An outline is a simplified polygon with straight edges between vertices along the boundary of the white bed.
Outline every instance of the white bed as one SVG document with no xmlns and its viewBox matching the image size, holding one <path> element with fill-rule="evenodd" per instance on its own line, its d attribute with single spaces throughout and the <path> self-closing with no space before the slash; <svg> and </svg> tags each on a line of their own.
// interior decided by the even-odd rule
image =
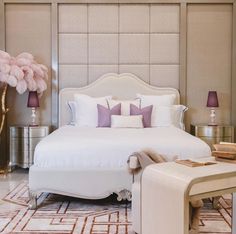
<svg viewBox="0 0 236 234">
<path fill-rule="evenodd" d="M 136 93 L 161 95 L 164 94 L 175 94 L 176 98 L 175 103 L 179 104 L 179 94 L 176 89 L 168 88 L 158 88 L 149 85 L 130 74 L 107 74 L 92 84 L 83 88 L 73 88 L 65 89 L 60 92 L 59 113 L 59 128 L 39 143 L 36 148 L 35 153 L 34 165 L 30 168 L 29 175 L 29 184 L 31 199 L 31 208 L 36 208 L 35 198 L 39 192 L 49 192 L 67 195 L 84 198 L 95 199 L 105 198 L 113 193 L 117 193 L 121 199 L 121 196 L 130 199 L 130 193 L 133 180 L 133 175 L 129 173 L 127 162 L 129 155 L 134 152 L 146 148 L 154 150 L 159 153 L 164 155 L 169 161 L 175 158 L 193 158 L 206 157 L 210 155 L 210 149 L 203 141 L 175 127 L 166 127 L 135 129 L 92 128 L 86 127 L 78 127 L 66 125 L 69 121 L 69 113 L 66 103 L 73 98 L 74 93 L 81 93 L 93 96 L 103 96 L 112 94 L 120 99 L 125 99 L 134 98 Z"/>
</svg>

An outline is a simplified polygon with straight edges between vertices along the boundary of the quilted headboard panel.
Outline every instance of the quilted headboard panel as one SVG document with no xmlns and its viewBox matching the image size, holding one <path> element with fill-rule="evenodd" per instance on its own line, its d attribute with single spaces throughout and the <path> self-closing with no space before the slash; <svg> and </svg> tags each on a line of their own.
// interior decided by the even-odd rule
<svg viewBox="0 0 236 234">
<path fill-rule="evenodd" d="M 66 88 L 61 90 L 59 96 L 59 127 L 66 124 L 70 121 L 69 110 L 67 102 L 74 99 L 74 94 L 86 94 L 95 97 L 111 95 L 115 98 L 120 99 L 131 99 L 135 98 L 137 93 L 153 95 L 175 94 L 176 98 L 175 103 L 179 104 L 180 100 L 179 91 L 173 88 L 161 88 L 149 85 L 134 75 L 133 74 L 125 73 L 121 74 L 109 73 L 104 75 L 89 85 L 81 88 Z"/>
</svg>

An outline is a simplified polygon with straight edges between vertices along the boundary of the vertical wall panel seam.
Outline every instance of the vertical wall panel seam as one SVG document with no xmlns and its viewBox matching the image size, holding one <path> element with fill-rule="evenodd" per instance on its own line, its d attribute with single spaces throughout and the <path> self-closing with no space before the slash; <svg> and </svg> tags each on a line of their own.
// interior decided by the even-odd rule
<svg viewBox="0 0 236 234">
<path fill-rule="evenodd" d="M 5 50 L 5 4 L 3 0 L 0 0 L 0 48 L 1 50 Z"/>
<path fill-rule="evenodd" d="M 179 86 L 181 97 L 181 102 L 182 104 L 186 104 L 187 102 L 187 4 L 185 3 L 181 3 L 180 6 L 180 36 L 179 40 L 180 46 L 179 50 L 180 54 L 180 62 L 179 81 Z"/>
<path fill-rule="evenodd" d="M 52 109 L 52 113 L 51 120 L 53 128 L 59 127 L 58 126 L 58 121 L 59 115 L 58 117 L 59 101 L 59 86 L 58 67 L 58 29 L 59 25 L 58 18 L 58 4 L 53 2 L 52 1 L 51 8 L 51 46 L 52 52 L 51 50 L 52 62 Z"/>
<path fill-rule="evenodd" d="M 148 77 L 149 78 L 148 81 L 149 85 L 151 82 L 151 64 L 150 66 L 151 62 L 151 10 L 152 4 L 149 4 L 149 57 L 148 72 L 149 72 Z"/>
<path fill-rule="evenodd" d="M 233 15 L 232 20 L 233 20 L 232 25 L 233 29 L 232 27 L 232 73 L 231 90 L 231 124 L 235 125 L 236 127 L 236 0 L 233 4 Z"/>
<path fill-rule="evenodd" d="M 90 36 L 89 29 L 89 4 L 86 4 L 87 16 L 87 67 L 86 65 L 87 71 L 87 86 L 90 82 L 89 75 L 89 64 L 90 66 L 89 61 L 89 47 L 90 45 L 89 40 Z"/>
<path fill-rule="evenodd" d="M 120 73 L 120 3 L 118 3 L 118 71 L 117 71 L 119 75 Z"/>
</svg>

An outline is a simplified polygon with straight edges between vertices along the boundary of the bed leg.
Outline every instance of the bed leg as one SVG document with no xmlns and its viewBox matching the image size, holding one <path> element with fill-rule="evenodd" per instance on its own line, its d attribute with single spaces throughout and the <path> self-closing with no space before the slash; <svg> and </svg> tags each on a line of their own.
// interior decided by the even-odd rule
<svg viewBox="0 0 236 234">
<path fill-rule="evenodd" d="M 29 202 L 29 206 L 28 206 L 30 210 L 33 210 L 37 208 L 37 194 L 33 192 L 29 191 L 29 200 L 30 198 Z"/>
<path fill-rule="evenodd" d="M 129 190 L 123 189 L 125 190 L 122 190 L 116 194 L 118 195 L 117 198 L 118 201 L 126 200 L 131 201 L 132 199 L 132 194 Z"/>
</svg>

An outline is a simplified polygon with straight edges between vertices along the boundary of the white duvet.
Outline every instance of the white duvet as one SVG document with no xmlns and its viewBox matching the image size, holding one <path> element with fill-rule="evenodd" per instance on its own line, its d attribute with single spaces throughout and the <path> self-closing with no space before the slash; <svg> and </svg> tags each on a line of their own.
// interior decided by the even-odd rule
<svg viewBox="0 0 236 234">
<path fill-rule="evenodd" d="M 165 156 L 167 160 L 172 160 L 177 157 L 181 159 L 205 157 L 212 155 L 209 146 L 201 140 L 175 127 L 161 127 L 153 128 L 131 129 L 97 128 L 90 128 L 70 126 L 64 126 L 55 131 L 41 141 L 37 146 L 35 150 L 34 160 L 34 164 L 39 167 L 44 167 L 61 168 L 66 167 L 82 169 L 94 168 L 98 169 L 107 168 L 113 169 L 127 167 L 127 159 L 131 153 L 145 149 L 151 149 Z"/>
</svg>

